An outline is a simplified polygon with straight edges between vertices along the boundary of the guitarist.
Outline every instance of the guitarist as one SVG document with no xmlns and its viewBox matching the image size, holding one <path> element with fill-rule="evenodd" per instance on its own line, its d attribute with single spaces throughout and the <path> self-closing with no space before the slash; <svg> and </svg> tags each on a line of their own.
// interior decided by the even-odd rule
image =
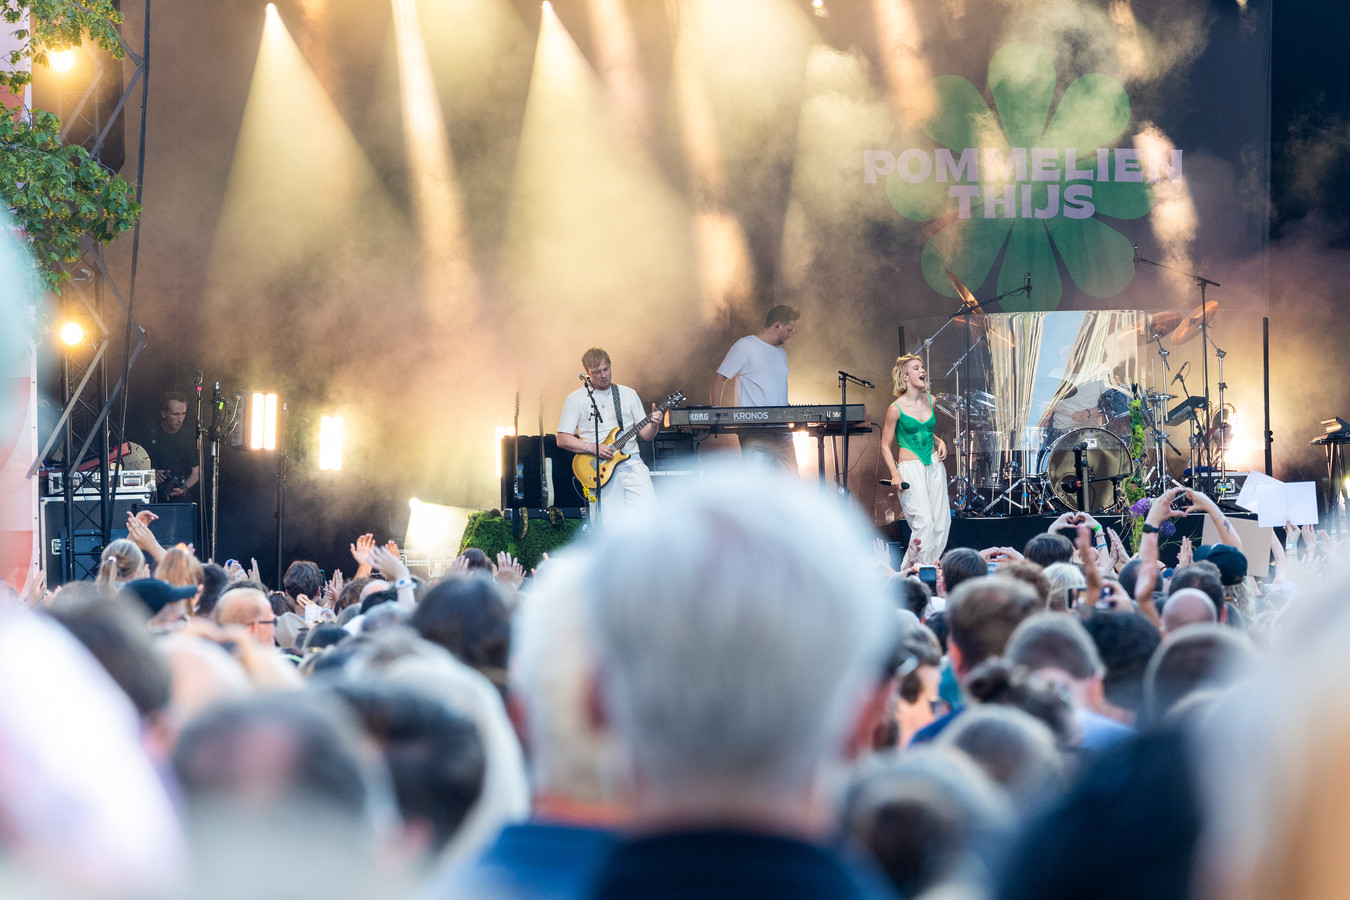
<svg viewBox="0 0 1350 900">
<path fill-rule="evenodd" d="M 596 428 L 591 398 L 583 386 L 566 397 L 557 430 L 557 446 L 572 452 L 597 455 L 603 459 L 611 459 L 617 450 L 630 456 L 615 468 L 609 482 L 600 488 L 602 506 L 607 514 L 619 506 L 638 506 L 653 500 L 655 496 L 649 471 L 640 456 L 636 440 L 630 440 L 627 446 L 616 448 L 603 443 L 613 428 L 619 427 L 621 432 L 647 416 L 638 394 L 633 389 L 612 383 L 610 356 L 602 348 L 591 348 L 582 356 L 582 364 L 600 414 L 599 433 L 601 442 L 597 449 L 595 438 Z M 660 416 L 656 418 L 638 433 L 643 440 L 652 440 L 660 430 Z"/>
</svg>

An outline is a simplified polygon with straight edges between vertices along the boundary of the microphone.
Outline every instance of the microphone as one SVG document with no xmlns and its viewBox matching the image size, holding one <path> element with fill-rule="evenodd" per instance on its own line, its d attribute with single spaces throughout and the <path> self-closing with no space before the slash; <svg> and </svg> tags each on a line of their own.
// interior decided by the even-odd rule
<svg viewBox="0 0 1350 900">
<path fill-rule="evenodd" d="M 1133 244 L 1133 264 L 1136 269 L 1140 261 L 1140 245 L 1138 241 Z"/>
<path fill-rule="evenodd" d="M 1031 273 L 1027 272 L 1025 276 L 1025 283 L 1024 288 L 1026 296 L 1030 297 L 1032 292 L 1031 279 Z"/>
<path fill-rule="evenodd" d="M 201 370 L 197 370 L 195 374 L 194 386 L 197 393 L 200 394 L 203 384 L 203 373 Z"/>
<path fill-rule="evenodd" d="M 589 383 L 590 380 L 588 374 L 584 373 L 579 373 L 578 377 L 581 381 Z"/>
<path fill-rule="evenodd" d="M 842 370 L 837 370 L 838 375 L 846 379 L 850 379 L 856 382 L 861 386 L 870 389 L 876 387 L 873 383 L 867 380 L 856 377 Z"/>
<path fill-rule="evenodd" d="M 1183 364 L 1173 378 L 1170 384 L 1174 384 L 1182 379 L 1190 364 L 1189 361 Z"/>
</svg>

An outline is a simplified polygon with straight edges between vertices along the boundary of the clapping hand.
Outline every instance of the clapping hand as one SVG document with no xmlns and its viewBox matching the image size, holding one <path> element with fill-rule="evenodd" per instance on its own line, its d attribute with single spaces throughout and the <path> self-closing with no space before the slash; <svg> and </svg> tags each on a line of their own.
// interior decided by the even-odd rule
<svg viewBox="0 0 1350 900">
<path fill-rule="evenodd" d="M 333 577 L 326 584 L 322 592 L 322 598 L 325 606 L 330 607 L 334 606 L 342 593 L 344 583 L 342 574 L 340 570 L 334 570 Z"/>
<path fill-rule="evenodd" d="M 37 606 L 50 601 L 50 594 L 46 591 L 47 579 L 45 572 L 38 570 L 31 580 L 26 594 L 20 599 L 25 606 Z"/>
<path fill-rule="evenodd" d="M 890 553 L 886 541 L 882 538 L 876 538 L 873 542 L 873 551 L 875 560 L 879 566 L 887 571 L 892 571 L 890 563 Z"/>
<path fill-rule="evenodd" d="M 1123 567 L 1130 560 L 1130 555 L 1126 550 L 1120 537 L 1116 530 L 1108 527 L 1107 532 L 1110 545 L 1112 561 L 1119 567 Z"/>
</svg>

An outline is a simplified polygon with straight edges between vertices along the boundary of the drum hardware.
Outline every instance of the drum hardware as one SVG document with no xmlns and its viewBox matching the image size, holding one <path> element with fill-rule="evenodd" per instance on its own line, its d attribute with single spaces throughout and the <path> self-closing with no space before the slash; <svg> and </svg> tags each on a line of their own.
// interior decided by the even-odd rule
<svg viewBox="0 0 1350 900">
<path fill-rule="evenodd" d="M 957 486 L 955 509 L 959 512 L 967 511 L 973 501 L 974 484 L 970 476 L 973 465 L 973 451 L 970 439 L 970 417 L 972 397 L 963 394 L 961 376 L 964 362 L 973 350 L 983 342 L 983 335 L 972 344 L 969 340 L 969 328 L 967 327 L 967 349 L 949 369 L 945 375 L 956 377 L 956 395 L 945 395 L 949 401 L 956 428 L 957 472 L 955 478 Z M 965 414 L 964 424 L 960 415 Z M 978 309 L 978 304 L 974 304 L 974 308 Z"/>
<path fill-rule="evenodd" d="M 1207 286 L 1222 287 L 1219 283 L 1197 273 L 1189 272 L 1140 256 L 1137 244 L 1134 249 L 1135 266 L 1142 262 L 1157 267 L 1177 272 L 1194 281 L 1199 289 L 1200 303 L 1172 333 L 1174 347 L 1187 342 L 1199 335 L 1202 341 L 1202 375 L 1204 386 L 1202 394 L 1207 404 L 1197 412 L 1197 425 L 1200 412 L 1204 412 L 1203 431 L 1209 432 L 1212 426 L 1210 419 L 1208 364 L 1210 342 L 1209 329 L 1211 319 L 1218 311 L 1218 302 L 1206 299 Z M 1211 460 L 1203 460 L 1208 464 L 1213 464 Z"/>
<path fill-rule="evenodd" d="M 1217 455 L 1219 471 L 1219 479 L 1215 488 L 1215 500 L 1222 500 L 1228 497 L 1229 493 L 1224 486 L 1229 484 L 1226 466 L 1226 452 L 1231 442 L 1233 434 L 1232 420 L 1234 411 L 1225 404 L 1226 385 L 1223 374 L 1223 363 L 1227 353 L 1215 344 L 1214 349 L 1218 364 L 1218 413 L 1207 422 L 1206 437 L 1206 448 L 1211 468 Z"/>
<path fill-rule="evenodd" d="M 983 340 L 983 336 L 972 344 L 970 329 L 985 313 L 987 304 L 999 302 L 1006 297 L 1021 293 L 1030 293 L 1030 273 L 1024 286 L 1001 293 L 983 305 L 949 268 L 946 273 L 961 301 L 961 307 L 947 318 L 937 330 L 922 343 L 925 370 L 930 368 L 930 355 L 932 342 L 954 321 L 960 321 L 965 326 L 966 340 L 966 351 L 948 371 L 949 375 L 955 372 L 957 380 L 957 397 L 962 401 L 954 405 L 953 413 L 964 413 L 967 421 L 963 422 L 960 414 L 955 415 L 958 442 L 957 475 L 960 484 L 967 490 L 974 489 L 969 476 L 973 461 L 970 441 L 973 431 L 968 420 L 972 408 L 969 397 L 961 391 L 961 371 L 972 350 Z M 961 501 L 957 511 L 968 511 L 965 501 L 966 496 L 964 490 L 957 493 Z M 968 371 L 965 381 L 969 383 Z"/>
<path fill-rule="evenodd" d="M 1204 302 L 1191 312 L 1172 336 L 1174 346 L 1186 343 L 1201 335 L 1218 310 L 1218 301 L 1211 300 Z"/>
<path fill-rule="evenodd" d="M 965 359 L 973 348 L 970 339 L 970 327 L 973 320 L 984 312 L 979 303 L 949 269 L 946 274 L 952 281 L 961 304 L 959 309 L 947 317 L 934 333 L 923 341 L 920 350 L 923 355 L 924 370 L 930 369 L 931 346 L 935 339 L 954 321 L 960 320 L 965 327 L 967 349 L 960 359 Z M 963 434 L 968 434 L 969 428 L 963 426 L 961 413 L 966 411 L 964 403 L 954 404 L 954 414 L 958 444 Z M 965 468 L 968 461 L 968 449 L 963 446 L 958 446 L 957 462 L 958 478 L 966 478 Z M 964 400 L 958 372 L 956 397 Z"/>
</svg>

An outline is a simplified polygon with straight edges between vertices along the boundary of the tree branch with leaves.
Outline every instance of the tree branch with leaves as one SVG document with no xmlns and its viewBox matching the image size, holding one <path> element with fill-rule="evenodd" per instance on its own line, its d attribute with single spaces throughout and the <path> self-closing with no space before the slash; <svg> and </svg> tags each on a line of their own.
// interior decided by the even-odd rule
<svg viewBox="0 0 1350 900">
<path fill-rule="evenodd" d="M 81 236 L 105 245 L 134 225 L 141 211 L 132 187 L 119 175 L 108 170 L 83 147 L 61 143 L 59 119 L 50 112 L 17 108 L 0 111 L 0 198 L 26 235 L 37 265 L 35 275 L 43 288 L 58 294 L 69 276 L 62 265 L 79 259 Z M 48 52 L 80 45 L 86 37 L 120 60 L 125 55 L 119 29 L 123 17 L 109 0 L 0 0 L 0 18 L 14 26 L 21 45 L 9 54 L 9 64 L 16 67 L 26 60 L 46 66 Z M 30 71 L 0 72 L 0 85 L 19 95 L 32 79 Z"/>
</svg>

